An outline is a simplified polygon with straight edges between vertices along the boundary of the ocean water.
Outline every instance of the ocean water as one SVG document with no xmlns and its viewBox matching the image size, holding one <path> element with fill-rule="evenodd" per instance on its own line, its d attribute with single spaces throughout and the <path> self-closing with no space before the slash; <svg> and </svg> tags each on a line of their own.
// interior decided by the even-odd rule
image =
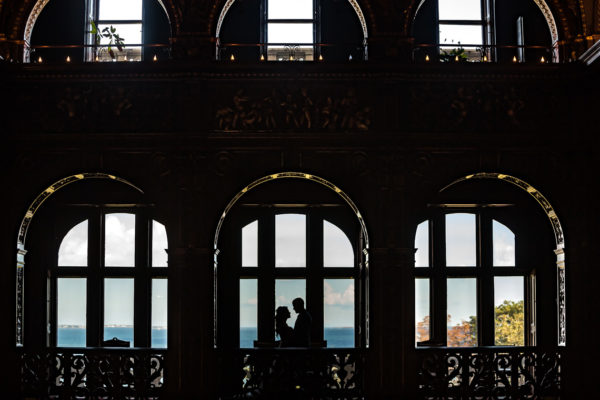
<svg viewBox="0 0 600 400">
<path fill-rule="evenodd" d="M 354 328 L 350 327 L 344 327 L 340 328 L 324 328 L 324 338 L 327 342 L 327 348 L 350 348 L 354 347 Z M 257 337 L 257 332 L 256 328 L 241 327 L 240 330 L 240 348 L 251 348 L 255 346 L 253 344 Z"/>
<path fill-rule="evenodd" d="M 86 332 L 84 328 L 69 328 L 59 327 L 57 333 L 57 343 L 59 347 L 86 347 Z M 108 340 L 116 337 L 121 340 L 129 341 L 132 348 L 133 346 L 133 327 L 108 327 L 104 329 L 104 338 Z M 167 329 L 152 329 L 151 334 L 151 347 L 156 348 L 167 348 Z"/>
<path fill-rule="evenodd" d="M 327 347 L 332 348 L 349 348 L 354 347 L 354 328 L 348 327 L 342 328 L 324 328 L 324 338 L 327 342 Z M 59 328 L 57 334 L 58 347 L 86 347 L 86 333 L 84 328 Z M 104 335 L 105 339 L 112 339 L 114 336 L 121 340 L 129 341 L 133 348 L 133 327 L 113 327 L 104 329 Z M 256 328 L 240 328 L 240 348 L 252 348 L 257 336 Z M 156 348 L 167 348 L 167 329 L 152 329 L 151 347 Z"/>
</svg>

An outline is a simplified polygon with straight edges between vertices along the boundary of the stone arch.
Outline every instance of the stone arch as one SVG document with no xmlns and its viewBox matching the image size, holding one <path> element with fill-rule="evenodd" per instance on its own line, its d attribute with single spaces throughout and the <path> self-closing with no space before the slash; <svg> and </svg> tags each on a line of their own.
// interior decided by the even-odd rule
<svg viewBox="0 0 600 400">
<path fill-rule="evenodd" d="M 506 174 L 481 172 L 465 176 L 455 180 L 440 190 L 442 192 L 457 183 L 475 179 L 492 179 L 504 181 L 516 186 L 525 191 L 533 197 L 542 208 L 549 219 L 553 230 L 556 246 L 555 252 L 556 256 L 558 287 L 557 300 L 558 298 L 558 346 L 566 346 L 566 297 L 565 262 L 565 241 L 563 229 L 558 217 L 554 209 L 548 200 L 536 189 L 526 182 L 518 178 Z"/>
<path fill-rule="evenodd" d="M 81 173 L 63 178 L 51 185 L 38 195 L 28 208 L 20 225 L 17 238 L 16 275 L 16 347 L 23 347 L 24 299 L 24 278 L 25 256 L 27 252 L 25 248 L 25 242 L 28 229 L 35 214 L 44 202 L 57 191 L 72 183 L 88 179 L 108 179 L 128 185 L 137 191 L 143 194 L 142 190 L 130 182 L 122 178 L 112 175 L 104 173 Z"/>
<path fill-rule="evenodd" d="M 363 237 L 363 249 L 360 249 L 363 260 L 363 266 L 365 269 L 365 279 L 368 288 L 369 254 L 369 237 L 363 217 L 352 199 L 336 185 L 325 179 L 311 174 L 299 172 L 281 172 L 262 177 L 254 181 L 245 187 L 234 196 L 227 205 L 221 215 L 215 233 L 213 250 L 214 248 L 214 318 L 215 322 L 214 327 L 214 346 L 216 349 L 217 341 L 217 296 L 216 292 L 217 284 L 218 256 L 220 252 L 218 245 L 220 232 L 224 222 L 229 212 L 241 197 L 258 186 L 264 183 L 280 179 L 301 179 L 311 181 L 324 186 L 331 190 L 341 197 L 344 201 L 352 210 L 358 220 Z M 366 345 L 369 348 L 369 308 L 367 303 L 365 313 L 366 333 L 365 331 Z"/>
<path fill-rule="evenodd" d="M 36 22 L 39 16 L 47 4 L 51 0 L 37 0 L 33 6 L 26 21 L 24 30 L 23 35 L 24 46 L 23 57 L 23 62 L 28 63 L 30 60 L 30 45 L 32 32 Z M 173 11 L 171 7 L 167 8 L 165 5 L 165 2 L 171 3 L 169 0 L 157 0 L 165 12 L 170 23 L 171 23 L 173 13 L 168 11 L 170 10 Z M 178 27 L 178 19 L 175 19 L 176 25 Z"/>
<path fill-rule="evenodd" d="M 549 30 L 550 30 L 551 40 L 554 56 L 558 58 L 558 44 L 559 38 L 558 27 L 554 15 L 551 10 L 546 0 L 533 0 L 538 7 L 542 13 L 547 23 Z M 410 20 L 412 25 L 419 10 L 426 0 L 416 0 L 411 2 L 410 8 L 408 14 L 410 14 Z M 409 32 L 410 27 L 407 31 Z M 414 9 L 414 12 L 411 10 Z"/>
</svg>

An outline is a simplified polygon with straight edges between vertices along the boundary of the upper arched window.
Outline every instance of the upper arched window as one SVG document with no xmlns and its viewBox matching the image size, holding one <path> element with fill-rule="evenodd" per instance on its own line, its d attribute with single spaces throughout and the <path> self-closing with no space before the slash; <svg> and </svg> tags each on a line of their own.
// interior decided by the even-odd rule
<svg viewBox="0 0 600 400">
<path fill-rule="evenodd" d="M 159 0 L 88 0 L 74 2 L 70 0 L 50 0 L 44 7 L 39 16 L 31 16 L 27 24 L 34 24 L 30 38 L 25 38 L 31 45 L 30 61 L 35 62 L 65 62 L 68 56 L 69 62 L 96 61 L 131 61 L 152 60 L 155 56 L 160 59 L 167 58 L 170 29 L 166 12 Z M 123 46 L 116 46 L 116 38 L 121 38 Z"/>
<path fill-rule="evenodd" d="M 496 2 L 487 0 L 426 0 L 421 4 L 414 21 L 413 32 L 416 44 L 420 46 L 415 54 L 416 60 L 435 59 L 442 61 L 475 61 L 540 62 L 542 55 L 544 60 L 551 61 L 553 53 L 552 44 L 548 23 L 537 4 L 532 0 L 509 0 Z"/>
<path fill-rule="evenodd" d="M 237 0 L 233 4 L 227 3 L 226 8 L 222 11 L 217 28 L 218 57 L 224 60 L 262 61 L 302 61 L 364 59 L 366 55 L 366 29 L 365 20 L 356 1 L 292 0 Z"/>
<path fill-rule="evenodd" d="M 108 207 L 79 207 L 75 210 L 69 210 L 59 220 L 67 222 L 56 227 L 58 238 L 55 255 L 56 262 L 50 269 L 50 290 L 49 343 L 59 347 L 94 347 L 115 337 L 126 342 L 132 347 L 167 347 L 167 254 L 168 244 L 165 226 L 140 210 Z"/>
</svg>

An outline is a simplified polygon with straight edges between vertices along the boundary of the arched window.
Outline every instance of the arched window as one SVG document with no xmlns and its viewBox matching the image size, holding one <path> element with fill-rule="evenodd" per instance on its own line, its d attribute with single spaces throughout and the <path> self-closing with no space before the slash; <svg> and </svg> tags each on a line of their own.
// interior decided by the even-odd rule
<svg viewBox="0 0 600 400">
<path fill-rule="evenodd" d="M 65 62 L 68 56 L 70 62 L 119 61 L 131 61 L 152 60 L 155 56 L 160 59 L 167 59 L 170 30 L 167 14 L 160 0 L 89 0 L 74 2 L 70 0 L 50 0 L 40 8 L 36 6 L 27 23 L 26 36 L 28 32 L 31 37 L 25 37 L 26 42 L 31 45 L 31 52 L 26 52 L 24 61 L 41 62 Z M 123 39 L 123 46 L 116 47 L 116 37 Z M 38 0 L 38 4 L 46 1 Z"/>
<path fill-rule="evenodd" d="M 450 195 L 446 194 L 440 198 L 443 202 L 430 205 L 427 218 L 418 224 L 415 236 L 415 340 L 417 345 L 459 347 L 484 346 L 523 346 L 556 343 L 557 320 L 554 299 L 556 295 L 556 272 L 552 240 L 546 220 L 536 204 L 532 204 L 526 193 L 514 193 L 515 189 L 504 191 L 502 185 L 480 182 L 460 185 Z M 479 198 L 478 202 L 464 201 Z M 493 203 L 493 198 L 502 200 Z"/>
<path fill-rule="evenodd" d="M 60 347 L 94 347 L 116 337 L 131 347 L 167 348 L 167 253 L 168 245 L 165 226 L 152 218 L 145 211 L 121 207 L 96 206 L 90 207 L 79 206 L 74 209 L 69 208 L 58 216 L 56 224 L 57 241 L 54 254 L 56 259 L 49 271 L 49 299 L 50 303 L 49 327 L 49 345 Z"/>
<path fill-rule="evenodd" d="M 312 347 L 357 348 L 367 346 L 366 272 L 362 256 L 363 229 L 355 214 L 346 204 L 341 204 L 336 193 L 330 194 L 311 182 L 290 182 L 281 181 L 267 184 L 251 194 L 227 214 L 228 221 L 220 233 L 217 290 L 217 346 L 223 348 L 277 347 L 280 339 L 276 334 L 274 319 L 276 307 L 287 306 L 292 317 L 286 321 L 290 327 L 294 327 L 297 315 L 291 302 L 300 296 L 305 302 L 305 306 L 312 318 L 310 341 Z M 267 197 L 278 199 L 276 202 L 264 202 Z"/>
<path fill-rule="evenodd" d="M 261 61 L 301 61 L 366 59 L 366 49 L 367 31 L 364 17 L 356 0 L 346 1 L 294 0 L 240 0 L 226 2 L 217 24 L 216 35 L 218 48 L 217 57 L 224 60 Z"/>
<path fill-rule="evenodd" d="M 532 269 L 521 260 L 517 261 L 515 250 L 515 234 L 507 226 L 495 219 L 494 212 L 489 209 L 466 209 L 439 213 L 430 219 L 419 224 L 415 241 L 417 277 L 415 282 L 416 322 L 416 342 L 439 341 L 445 337 L 445 345 L 452 347 L 487 345 L 506 345 L 521 346 L 531 342 L 526 321 L 531 320 L 530 309 L 525 304 L 532 304 L 527 286 L 532 283 L 529 278 Z M 445 332 L 440 328 L 436 324 L 445 325 Z M 437 331 L 431 332 L 432 325 Z"/>
<path fill-rule="evenodd" d="M 319 347 L 357 347 L 360 342 L 357 319 L 360 314 L 357 286 L 360 277 L 356 254 L 358 231 L 349 229 L 348 224 L 337 221 L 344 216 L 339 211 L 312 207 L 301 208 L 275 207 L 267 211 L 251 212 L 236 225 L 239 240 L 234 259 L 238 261 L 233 269 L 239 283 L 239 293 L 223 290 L 239 298 L 239 339 L 234 341 L 242 348 L 259 346 L 279 340 L 275 334 L 273 320 L 275 308 L 286 305 L 292 314 L 287 322 L 293 329 L 297 314 L 293 311 L 292 302 L 297 296 L 303 299 L 312 318 L 312 344 Z M 231 280 L 232 286 L 238 286 Z"/>
<path fill-rule="evenodd" d="M 546 5 L 542 0 L 537 3 L 533 0 L 509 0 L 497 2 L 488 0 L 426 0 L 421 3 L 414 20 L 413 33 L 416 43 L 422 46 L 415 55 L 417 60 L 422 60 L 426 57 L 448 62 L 457 61 L 492 61 L 521 62 L 530 61 L 539 63 L 542 55 L 546 61 L 552 61 L 554 42 L 558 39 L 552 37 L 547 19 L 539 8 Z"/>
</svg>

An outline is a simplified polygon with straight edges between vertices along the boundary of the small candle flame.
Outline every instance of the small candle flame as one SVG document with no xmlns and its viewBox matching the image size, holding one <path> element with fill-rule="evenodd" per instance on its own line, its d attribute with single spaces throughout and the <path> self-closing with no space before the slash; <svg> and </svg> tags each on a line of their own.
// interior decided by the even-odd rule
<svg viewBox="0 0 600 400">
<path fill-rule="evenodd" d="M 70 56 L 67 56 L 66 61 L 68 63 L 71 61 Z"/>
</svg>

